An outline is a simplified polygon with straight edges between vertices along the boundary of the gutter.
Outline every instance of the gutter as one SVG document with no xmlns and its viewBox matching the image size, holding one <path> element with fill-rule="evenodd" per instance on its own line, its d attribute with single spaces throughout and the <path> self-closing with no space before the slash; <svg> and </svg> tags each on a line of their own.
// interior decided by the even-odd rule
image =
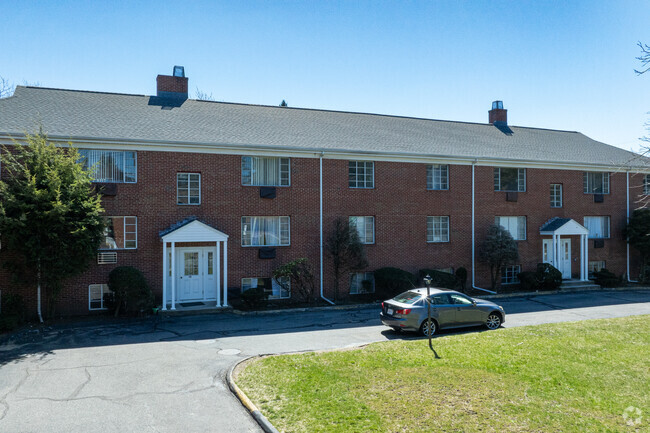
<svg viewBox="0 0 650 433">
<path fill-rule="evenodd" d="M 471 204 L 472 202 L 471 221 L 472 245 L 472 264 L 471 268 L 472 276 L 472 288 L 493 294 L 496 294 L 496 292 L 478 287 L 475 284 L 475 167 L 478 160 L 477 158 L 472 164 L 472 197 Z"/>
<path fill-rule="evenodd" d="M 626 263 L 627 267 L 626 269 L 627 281 L 631 283 L 638 283 L 639 281 L 630 279 L 630 251 L 629 238 L 626 238 Z M 630 190 L 629 181 L 629 171 L 626 171 L 626 192 L 627 200 L 626 209 L 627 223 L 629 223 L 630 217 L 630 203 L 629 188 Z"/>
<path fill-rule="evenodd" d="M 323 160 L 324 152 L 321 152 L 319 158 L 319 202 L 320 207 L 319 212 L 319 220 L 320 228 L 319 226 L 320 236 L 320 297 L 331 305 L 335 305 L 334 302 L 324 297 L 323 290 L 324 279 L 323 266 L 324 245 L 323 240 Z"/>
</svg>

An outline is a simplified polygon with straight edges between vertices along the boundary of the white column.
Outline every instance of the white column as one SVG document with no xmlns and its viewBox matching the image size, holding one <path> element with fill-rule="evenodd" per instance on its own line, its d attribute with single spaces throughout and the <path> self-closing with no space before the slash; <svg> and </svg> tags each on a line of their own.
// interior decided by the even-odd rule
<svg viewBox="0 0 650 433">
<path fill-rule="evenodd" d="M 558 266 L 558 249 L 557 245 L 558 243 L 557 239 L 557 235 L 553 234 L 552 238 L 553 240 L 552 246 L 553 250 L 553 266 L 557 268 Z"/>
<path fill-rule="evenodd" d="M 588 246 L 589 244 L 588 235 L 584 235 L 584 262 L 585 276 L 585 280 L 588 280 Z"/>
<path fill-rule="evenodd" d="M 162 310 L 165 311 L 167 310 L 167 279 L 168 271 L 167 248 L 167 242 L 163 240 L 163 283 L 162 288 L 163 286 L 162 295 Z"/>
<path fill-rule="evenodd" d="M 223 287 L 224 293 L 223 302 L 223 306 L 227 308 L 228 304 L 227 298 L 228 296 L 227 273 L 227 240 L 223 242 L 224 246 L 223 263 Z"/>
<path fill-rule="evenodd" d="M 171 242 L 171 259 L 172 263 L 171 264 L 172 268 L 171 283 L 171 310 L 176 310 L 175 304 L 176 296 L 176 271 L 177 265 L 176 267 L 175 248 L 175 242 Z"/>
<path fill-rule="evenodd" d="M 216 244 L 215 265 L 214 267 L 216 272 L 215 276 L 216 282 L 216 289 L 217 297 L 216 306 L 219 307 L 221 306 L 221 285 L 220 280 L 221 276 L 220 263 L 220 256 L 221 242 L 217 241 Z"/>
</svg>

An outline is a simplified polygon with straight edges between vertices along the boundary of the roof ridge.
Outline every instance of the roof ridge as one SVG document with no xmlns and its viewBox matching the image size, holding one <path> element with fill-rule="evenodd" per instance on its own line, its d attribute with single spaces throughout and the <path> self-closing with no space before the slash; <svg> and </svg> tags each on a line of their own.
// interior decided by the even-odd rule
<svg viewBox="0 0 650 433">
<path fill-rule="evenodd" d="M 295 110 L 341 114 L 350 114 L 366 116 L 373 116 L 400 119 L 405 119 L 425 121 L 450 123 L 493 127 L 493 124 L 467 121 L 435 119 L 422 117 L 391 114 L 341 110 L 303 107 L 283 107 L 272 105 L 235 102 L 221 101 L 214 101 L 195 99 L 187 99 L 187 101 L 218 104 L 244 106 L 266 108 L 281 110 Z M 37 86 L 16 86 L 30 89 L 49 90 L 78 93 L 100 94 L 125 96 L 146 97 L 155 97 L 155 95 L 136 94 L 86 90 L 68 89 Z M 582 134 L 576 131 L 525 126 L 507 125 L 513 128 L 570 133 Z"/>
</svg>

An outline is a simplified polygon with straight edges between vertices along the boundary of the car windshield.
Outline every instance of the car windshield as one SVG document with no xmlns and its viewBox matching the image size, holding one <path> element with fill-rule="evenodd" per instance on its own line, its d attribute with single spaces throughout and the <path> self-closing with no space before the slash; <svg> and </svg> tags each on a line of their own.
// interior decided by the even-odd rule
<svg viewBox="0 0 650 433">
<path fill-rule="evenodd" d="M 421 295 L 415 292 L 408 291 L 398 295 L 394 298 L 393 299 L 398 302 L 408 304 L 412 304 L 419 300 L 421 296 Z"/>
</svg>

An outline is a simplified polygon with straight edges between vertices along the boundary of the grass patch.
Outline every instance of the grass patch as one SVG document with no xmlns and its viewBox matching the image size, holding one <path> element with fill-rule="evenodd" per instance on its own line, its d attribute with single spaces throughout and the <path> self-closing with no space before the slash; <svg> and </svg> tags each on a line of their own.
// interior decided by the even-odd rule
<svg viewBox="0 0 650 433">
<path fill-rule="evenodd" d="M 236 381 L 263 413 L 280 431 L 291 432 L 473 432 L 650 432 L 650 315 L 624 318 L 542 325 L 434 338 L 434 346 L 442 359 L 435 359 L 425 340 L 381 342 L 356 350 L 268 357 L 251 362 L 238 375 Z M 644 415 L 641 424 L 629 427 L 622 415 L 629 405 L 641 409 Z"/>
</svg>

